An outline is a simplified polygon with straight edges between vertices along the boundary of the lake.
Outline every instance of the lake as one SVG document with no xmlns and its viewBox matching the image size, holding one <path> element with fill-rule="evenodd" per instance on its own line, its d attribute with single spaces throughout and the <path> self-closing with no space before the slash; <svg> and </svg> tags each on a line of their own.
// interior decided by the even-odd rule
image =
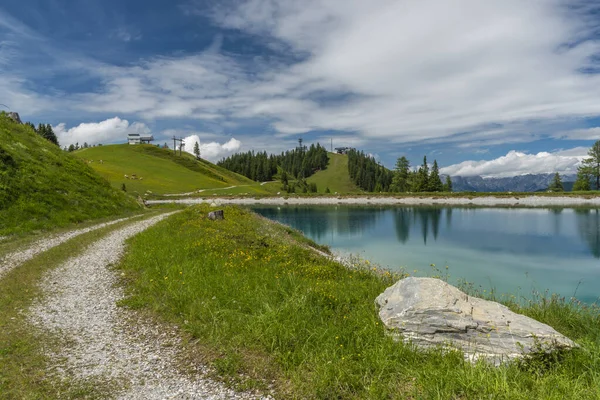
<svg viewBox="0 0 600 400">
<path fill-rule="evenodd" d="M 551 209 L 416 207 L 310 206 L 253 206 L 254 211 L 268 218 L 284 223 L 302 231 L 306 236 L 321 244 L 329 245 L 334 252 L 358 255 L 389 269 L 406 271 L 412 275 L 427 276 L 446 274 L 446 265 L 451 284 L 463 279 L 487 291 L 494 289 L 497 293 L 529 298 L 534 291 L 556 293 L 569 299 L 573 295 L 583 302 L 590 303 L 597 301 L 600 295 L 600 209 Z"/>
</svg>

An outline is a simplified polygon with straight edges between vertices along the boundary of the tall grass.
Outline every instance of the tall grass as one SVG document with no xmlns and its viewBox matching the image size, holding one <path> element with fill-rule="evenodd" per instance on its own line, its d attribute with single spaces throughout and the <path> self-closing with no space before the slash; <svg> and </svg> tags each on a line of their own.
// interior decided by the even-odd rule
<svg viewBox="0 0 600 400">
<path fill-rule="evenodd" d="M 379 321 L 373 299 L 397 278 L 368 268 L 348 269 L 308 249 L 310 242 L 291 229 L 268 221 L 240 208 L 225 207 L 225 221 L 209 221 L 206 217 L 208 206 L 198 206 L 172 217 L 131 240 L 131 247 L 121 266 L 129 285 L 128 306 L 146 309 L 182 326 L 192 338 L 201 360 L 209 362 L 217 373 L 244 387 L 273 388 L 278 398 L 339 399 L 473 398 L 529 399 L 600 398 L 600 343 L 597 311 L 572 304 L 541 303 L 524 307 L 521 311 L 536 315 L 543 322 L 552 322 L 558 330 L 566 330 L 582 347 L 564 354 L 560 361 L 516 363 L 496 368 L 482 362 L 472 365 L 464 361 L 462 353 L 437 350 L 422 352 L 391 339 Z"/>
<path fill-rule="evenodd" d="M 108 182 L 79 160 L 35 133 L 31 128 L 14 122 L 5 115 L 0 114 L 0 235 L 19 234 L 36 230 L 44 230 L 140 209 L 135 200 L 122 192 L 111 188 Z"/>
</svg>

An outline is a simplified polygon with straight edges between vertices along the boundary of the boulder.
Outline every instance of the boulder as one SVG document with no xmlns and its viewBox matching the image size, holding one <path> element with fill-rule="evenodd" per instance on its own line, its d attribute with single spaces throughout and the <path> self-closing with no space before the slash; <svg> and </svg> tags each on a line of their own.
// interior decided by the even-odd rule
<svg viewBox="0 0 600 400">
<path fill-rule="evenodd" d="M 552 351 L 556 349 L 578 347 L 575 343 L 549 326 L 526 316 L 512 312 L 504 305 L 468 295 L 440 279 L 409 277 L 399 281 L 377 297 L 376 303 L 379 307 L 379 317 L 392 335 L 399 339 L 423 349 L 440 346 L 451 346 L 464 352 L 465 358 L 471 361 L 484 358 L 496 365 L 521 357 L 535 351 Z"/>
<path fill-rule="evenodd" d="M 18 113 L 16 112 L 8 112 L 7 115 L 10 118 L 14 121 L 20 124 L 22 124 L 22 122 Z"/>
<path fill-rule="evenodd" d="M 223 220 L 224 218 L 224 211 L 222 210 L 217 210 L 208 213 L 208 218 L 211 220 Z"/>
</svg>

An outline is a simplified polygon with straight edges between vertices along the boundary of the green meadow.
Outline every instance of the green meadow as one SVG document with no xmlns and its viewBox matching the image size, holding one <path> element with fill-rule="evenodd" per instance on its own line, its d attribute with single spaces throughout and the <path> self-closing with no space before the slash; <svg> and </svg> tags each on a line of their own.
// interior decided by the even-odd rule
<svg viewBox="0 0 600 400">
<path fill-rule="evenodd" d="M 188 339 L 188 348 L 182 350 L 213 366 L 215 375 L 241 389 L 273 390 L 277 398 L 318 399 L 462 399 L 483 398 L 506 399 L 600 399 L 600 314 L 598 309 L 556 298 L 540 298 L 523 306 L 507 300 L 511 308 L 551 325 L 577 342 L 581 348 L 553 355 L 537 354 L 522 362 L 495 367 L 481 361 L 474 365 L 465 361 L 460 353 L 438 350 L 423 352 L 391 339 L 379 322 L 373 299 L 401 276 L 382 271 L 366 263 L 349 269 L 316 252 L 315 248 L 327 252 L 290 228 L 269 221 L 241 208 L 225 207 L 225 221 L 211 221 L 206 218 L 209 206 L 196 206 L 168 219 L 130 240 L 130 250 L 119 267 L 128 285 L 128 296 L 123 305 L 155 314 L 159 318 L 179 325 Z"/>
</svg>

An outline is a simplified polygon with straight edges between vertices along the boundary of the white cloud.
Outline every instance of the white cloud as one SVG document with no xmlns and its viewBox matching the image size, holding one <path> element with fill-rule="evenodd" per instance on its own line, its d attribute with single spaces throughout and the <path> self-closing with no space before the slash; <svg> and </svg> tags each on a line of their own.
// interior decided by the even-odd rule
<svg viewBox="0 0 600 400">
<path fill-rule="evenodd" d="M 62 147 L 78 143 L 81 145 L 86 142 L 91 145 L 100 143 L 103 144 L 117 142 L 127 143 L 127 135 L 130 133 L 150 133 L 150 129 L 143 123 L 137 122 L 130 124 L 129 121 L 116 117 L 96 123 L 83 123 L 68 130 L 64 122 L 52 127 Z"/>
<path fill-rule="evenodd" d="M 506 155 L 492 160 L 470 161 L 466 161 L 440 169 L 441 173 L 453 176 L 467 176 L 480 175 L 484 177 L 508 177 L 529 174 L 548 173 L 575 174 L 577 171 L 577 167 L 581 160 L 587 156 L 588 149 L 583 147 L 578 147 L 573 149 L 557 151 L 553 153 L 543 152 L 535 154 L 529 154 L 517 151 L 511 151 Z"/>
<path fill-rule="evenodd" d="M 225 124 L 263 119 L 280 135 L 294 135 L 311 130 L 345 131 L 364 139 L 380 138 L 395 143 L 449 140 L 465 145 L 485 139 L 485 146 L 536 140 L 552 131 L 531 135 L 531 127 L 541 123 L 554 124 L 600 114 L 600 75 L 579 73 L 582 69 L 593 67 L 593 55 L 600 52 L 600 41 L 584 40 L 599 24 L 565 0 L 530 1 L 516 0 L 491 1 L 471 0 L 381 0 L 376 3 L 365 0 L 247 0 L 214 2 L 218 8 L 201 12 L 225 27 L 238 29 L 269 45 L 282 55 L 293 55 L 297 63 L 281 62 L 281 58 L 256 55 L 250 64 L 220 50 L 217 45 L 200 54 L 147 58 L 133 65 L 115 66 L 86 62 L 89 73 L 102 80 L 102 88 L 97 92 L 58 97 L 53 107 L 63 110 L 127 114 L 148 120 L 190 118 Z M 23 107 L 39 99 L 25 96 L 22 100 Z M 24 96 L 27 79 L 18 84 Z M 470 135 L 452 136 L 467 131 Z M 490 130 L 495 124 L 502 128 Z"/>
<path fill-rule="evenodd" d="M 223 144 L 213 141 L 214 142 L 203 143 L 198 135 L 189 135 L 184 140 L 184 150 L 192 154 L 196 142 L 198 142 L 202 158 L 210 161 L 215 162 L 222 158 L 232 154 L 241 148 L 241 143 L 238 139 L 232 138 Z"/>
<path fill-rule="evenodd" d="M 551 136 L 558 139 L 577 140 L 600 140 L 600 127 L 593 127 L 595 128 L 581 129 L 573 130 L 565 132 L 559 132 Z"/>
</svg>

